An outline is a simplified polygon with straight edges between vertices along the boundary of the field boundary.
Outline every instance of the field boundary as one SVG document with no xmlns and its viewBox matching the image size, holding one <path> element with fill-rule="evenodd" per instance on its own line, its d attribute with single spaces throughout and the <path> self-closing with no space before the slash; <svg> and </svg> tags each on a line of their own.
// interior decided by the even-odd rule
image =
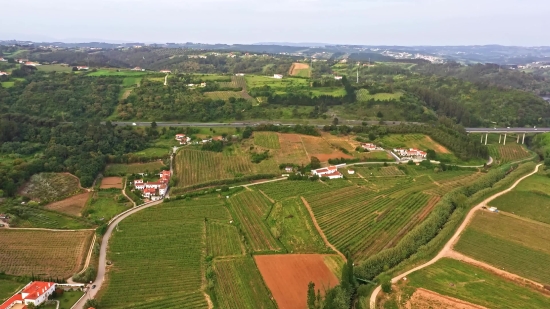
<svg viewBox="0 0 550 309">
<path fill-rule="evenodd" d="M 487 205 L 491 201 L 502 195 L 506 194 L 516 187 L 523 180 L 537 173 L 539 169 L 543 164 L 538 164 L 533 171 L 528 174 L 523 176 L 517 180 L 509 187 L 488 197 L 472 208 L 469 211 L 458 228 L 450 239 L 445 244 L 436 256 L 427 262 L 407 271 L 400 274 L 391 279 L 391 283 L 395 283 L 412 273 L 429 266 L 433 264 L 442 258 L 447 256 L 459 239 L 462 233 L 471 221 L 476 211 Z M 369 303 L 371 309 L 376 309 L 376 300 L 378 295 L 381 290 L 381 286 L 380 285 L 375 288 L 370 297 Z"/>
<path fill-rule="evenodd" d="M 89 265 L 94 246 L 96 241 L 97 236 L 94 232 L 94 235 L 86 258 L 85 265 L 84 263 L 82 270 L 79 272 L 75 274 L 78 275 L 79 275 L 85 272 Z"/>
<path fill-rule="evenodd" d="M 305 206 L 309 213 L 313 223 L 318 232 L 326 245 L 336 252 L 338 255 L 344 259 L 344 261 L 347 261 L 347 259 L 344 254 L 343 254 L 333 245 L 329 242 L 326 236 L 320 227 L 309 204 L 305 198 L 304 197 L 300 197 Z"/>
</svg>

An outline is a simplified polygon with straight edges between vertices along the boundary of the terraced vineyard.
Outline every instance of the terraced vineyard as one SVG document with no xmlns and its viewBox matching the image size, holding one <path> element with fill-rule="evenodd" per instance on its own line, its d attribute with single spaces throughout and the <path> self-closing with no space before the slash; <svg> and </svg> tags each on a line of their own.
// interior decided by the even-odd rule
<svg viewBox="0 0 550 309">
<path fill-rule="evenodd" d="M 276 133 L 268 132 L 255 132 L 254 135 L 254 143 L 255 145 L 270 149 L 280 149 L 279 138 L 277 134 Z"/>
<path fill-rule="evenodd" d="M 214 267 L 217 280 L 215 287 L 215 291 L 220 308 L 230 309 L 253 308 L 273 309 L 277 308 L 275 304 L 270 298 L 269 292 L 262 279 L 261 275 L 254 262 L 251 257 L 238 258 L 226 260 L 219 260 L 214 262 Z M 224 284 L 231 281 L 234 284 Z"/>
<path fill-rule="evenodd" d="M 396 178 L 370 178 L 375 180 L 358 179 L 354 182 L 345 180 L 329 181 L 325 183 L 315 182 L 291 181 L 261 185 L 256 187 L 273 199 L 279 201 L 285 200 L 292 196 L 303 196 L 311 207 L 318 223 L 330 242 L 341 251 L 350 251 L 356 260 L 361 260 L 385 248 L 392 247 L 411 229 L 425 218 L 435 206 L 442 195 L 461 184 L 470 182 L 480 175 L 469 171 L 453 171 L 438 173 L 419 170 L 414 177 L 409 176 Z"/>
<path fill-rule="evenodd" d="M 104 308 L 173 308 L 185 303 L 185 308 L 207 308 L 207 303 L 201 287 L 203 279 L 206 241 L 205 220 L 222 220 L 228 222 L 231 218 L 221 199 L 216 197 L 183 201 L 174 201 L 147 209 L 133 215 L 121 222 L 111 238 L 108 259 L 114 263 L 110 271 L 106 289 L 100 299 Z M 119 293 L 122 289 L 126 293 Z"/>
<path fill-rule="evenodd" d="M 235 214 L 241 228 L 245 234 L 249 244 L 254 251 L 279 251 L 282 249 L 280 245 L 271 234 L 267 226 L 263 221 L 271 208 L 271 204 L 264 196 L 257 192 L 249 191 L 244 191 L 229 198 L 228 200 Z"/>
<path fill-rule="evenodd" d="M 404 176 L 406 175 L 403 171 L 398 168 L 394 166 L 390 166 L 386 167 L 367 167 L 355 168 L 359 174 L 364 177 L 383 177 L 400 176 Z"/>
<path fill-rule="evenodd" d="M 278 169 L 273 162 L 268 160 L 258 164 L 253 164 L 249 156 L 243 154 L 225 155 L 227 154 L 187 149 L 183 149 L 178 152 L 175 160 L 176 164 L 175 170 L 179 181 L 178 185 L 183 187 L 215 180 L 227 179 L 231 179 L 241 175 L 245 175 L 269 173 L 279 173 Z"/>
<path fill-rule="evenodd" d="M 509 143 L 511 144 L 505 145 L 498 144 L 488 145 L 488 147 L 490 156 L 492 157 L 500 163 L 504 163 L 516 161 L 530 157 L 531 155 L 522 145 L 513 143 Z"/>
</svg>

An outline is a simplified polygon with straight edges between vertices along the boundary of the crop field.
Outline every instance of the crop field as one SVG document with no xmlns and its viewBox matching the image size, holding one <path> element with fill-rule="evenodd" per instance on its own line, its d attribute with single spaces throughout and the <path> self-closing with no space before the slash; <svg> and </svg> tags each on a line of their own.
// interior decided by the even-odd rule
<svg viewBox="0 0 550 309">
<path fill-rule="evenodd" d="M 293 197 L 276 203 L 270 213 L 267 219 L 267 223 L 271 231 L 280 236 L 280 240 L 289 253 L 315 253 L 332 252 L 332 250 L 327 248 L 314 226 L 309 214 L 301 199 L 297 197 Z"/>
<path fill-rule="evenodd" d="M 275 156 L 277 163 L 288 163 L 303 164 L 307 164 L 310 160 L 301 140 L 300 135 L 294 134 L 278 134 L 279 138 L 280 151 L 275 154 Z"/>
<path fill-rule="evenodd" d="M 503 195 L 490 202 L 488 206 L 494 206 L 503 211 L 509 212 L 530 219 L 550 224 L 550 178 L 546 177 L 542 175 L 536 174 L 524 180 L 510 192 Z"/>
<path fill-rule="evenodd" d="M 219 222 L 209 222 L 206 226 L 207 234 L 207 255 L 214 257 L 244 255 L 243 248 L 237 228 L 235 226 Z"/>
<path fill-rule="evenodd" d="M 550 269 L 544 265 L 550 265 L 550 225 L 529 221 L 515 217 L 481 211 L 477 213 L 473 220 L 461 237 L 454 249 L 476 259 L 546 285 L 550 285 Z"/>
<path fill-rule="evenodd" d="M 4 82 L 1 82 L 0 85 L 4 88 L 10 88 L 14 86 L 15 82 L 13 81 L 8 81 Z"/>
<path fill-rule="evenodd" d="M 81 193 L 82 191 L 80 187 L 78 178 L 68 173 L 42 173 L 33 175 L 30 179 L 19 191 L 20 194 L 38 202 L 47 201 L 55 201 Z"/>
<path fill-rule="evenodd" d="M 269 292 L 264 283 L 262 277 L 251 257 L 240 258 L 218 260 L 214 262 L 214 266 L 217 282 L 214 289 L 220 308 L 234 309 L 249 308 L 260 308 L 264 309 L 277 308 L 273 301 L 270 298 Z"/>
<path fill-rule="evenodd" d="M 355 259 L 361 259 L 394 245 L 411 229 L 428 215 L 443 194 L 451 190 L 459 180 L 470 181 L 479 175 L 455 173 L 451 172 L 447 177 L 455 181 L 438 185 L 429 177 L 422 174 L 416 177 L 402 177 L 393 179 L 389 182 L 375 180 L 371 183 L 366 182 L 361 186 L 354 185 L 346 180 L 339 181 L 329 181 L 325 184 L 295 181 L 284 182 L 261 185 L 255 187 L 277 201 L 283 200 L 291 196 L 303 196 L 311 207 L 318 223 L 330 242 L 341 251 L 350 251 Z M 326 185 L 335 184 L 332 188 Z M 429 191 L 438 189 L 435 193 Z"/>
<path fill-rule="evenodd" d="M 0 246 L 2 249 L 2 254 L 0 254 L 0 271 L 10 275 L 24 276 L 37 275 L 48 277 L 68 278 L 80 269 L 86 257 L 94 231 L 90 230 L 61 232 L 37 230 L 0 229 Z"/>
<path fill-rule="evenodd" d="M 162 147 L 154 146 L 156 147 L 150 147 L 137 152 L 134 152 L 133 155 L 140 157 L 146 158 L 157 157 L 169 158 L 171 149 Z"/>
<path fill-rule="evenodd" d="M 359 159 L 364 159 L 372 161 L 378 160 L 383 161 L 394 160 L 394 158 L 392 155 L 385 151 L 374 151 L 370 152 L 365 152 L 354 155 L 355 156 L 361 158 Z"/>
<path fill-rule="evenodd" d="M 264 221 L 265 217 L 272 207 L 271 203 L 261 193 L 250 191 L 245 191 L 232 196 L 228 200 L 230 205 L 239 223 L 239 228 L 245 233 L 247 240 L 253 251 L 259 252 L 264 251 L 280 251 L 282 248 L 270 231 Z"/>
<path fill-rule="evenodd" d="M 248 99 L 248 97 L 245 97 L 241 91 L 214 91 L 210 92 L 206 92 L 203 94 L 209 98 L 216 100 L 222 100 L 227 101 L 232 97 L 236 99 L 242 98 L 244 99 Z"/>
<path fill-rule="evenodd" d="M 294 254 L 290 255 L 256 255 L 255 259 L 259 269 L 267 285 L 270 289 L 280 309 L 287 309 L 304 308 L 307 303 L 307 290 L 309 282 L 315 282 L 315 288 L 321 291 L 336 286 L 339 282 L 338 278 L 334 275 L 324 262 L 324 256 L 317 254 Z"/>
<path fill-rule="evenodd" d="M 16 207 L 24 214 L 22 217 L 13 216 L 10 220 L 10 227 L 27 228 L 38 228 L 61 229 L 78 229 L 91 228 L 90 224 L 73 217 L 60 212 L 34 207 L 29 207 L 21 205 Z M 0 206 L 0 212 L 9 212 L 9 209 Z"/>
<path fill-rule="evenodd" d="M 310 77 L 311 73 L 311 70 L 309 65 L 305 63 L 293 63 L 289 71 L 289 75 L 293 76 L 304 77 Z"/>
<path fill-rule="evenodd" d="M 85 206 L 89 198 L 90 194 L 89 192 L 85 192 L 62 200 L 48 204 L 43 208 L 59 212 L 73 216 L 79 216 L 82 210 Z"/>
<path fill-rule="evenodd" d="M 246 81 L 248 89 L 259 87 L 268 86 L 275 90 L 284 92 L 288 87 L 304 87 L 309 88 L 309 82 L 307 79 L 286 77 L 282 79 L 276 79 L 271 76 L 263 76 L 247 75 L 244 77 Z"/>
<path fill-rule="evenodd" d="M 155 171 L 160 170 L 166 165 L 161 161 L 156 161 L 152 162 L 146 163 L 122 164 L 111 164 L 106 167 L 105 175 L 122 175 L 142 173 Z"/>
<path fill-rule="evenodd" d="M 94 191 L 91 200 L 83 212 L 89 219 L 108 222 L 112 218 L 118 214 L 132 207 L 133 204 L 117 189 L 101 189 L 98 191 Z"/>
<path fill-rule="evenodd" d="M 146 209 L 127 218 L 119 224 L 110 241 L 108 258 L 113 264 L 109 272 L 105 290 L 101 291 L 100 301 L 105 308 L 133 308 L 137 309 L 154 308 L 173 308 L 185 304 L 185 308 L 206 308 L 207 304 L 202 289 L 202 283 L 205 271 L 206 235 L 205 219 L 230 221 L 230 216 L 221 199 L 216 197 L 206 197 L 187 201 L 183 200 L 169 202 Z M 121 289 L 127 292 L 121 294 Z"/>
<path fill-rule="evenodd" d="M 426 289 L 489 308 L 501 308 L 505 309 L 522 308 L 548 308 L 550 305 L 550 298 L 527 287 L 522 286 L 477 267 L 454 260 L 445 258 L 428 267 L 407 276 L 407 280 L 410 286 Z"/>
<path fill-rule="evenodd" d="M 511 143 L 507 145 L 496 144 L 488 145 L 489 153 L 491 157 L 492 157 L 500 163 L 504 163 L 511 162 L 527 158 L 532 155 L 520 144 Z"/>
<path fill-rule="evenodd" d="M 125 70 L 107 69 L 100 69 L 95 72 L 93 72 L 87 73 L 87 76 L 123 76 L 136 77 L 143 76 L 149 74 L 151 74 L 151 72 L 138 71 Z"/>
<path fill-rule="evenodd" d="M 37 70 L 39 71 L 50 72 L 63 72 L 68 73 L 72 72 L 72 66 L 66 66 L 57 64 L 54 64 L 50 65 L 43 65 L 37 66 Z"/>
<path fill-rule="evenodd" d="M 123 178 L 121 177 L 104 177 L 101 182 L 101 184 L 100 188 L 102 189 L 115 188 L 122 189 L 123 187 Z"/>
<path fill-rule="evenodd" d="M 445 154 L 450 154 L 450 151 L 433 140 L 428 136 L 421 134 L 391 134 L 376 140 L 375 143 L 379 144 L 385 148 L 417 148 L 424 151 L 428 149 L 432 149 L 438 153 Z"/>
<path fill-rule="evenodd" d="M 387 177 L 402 176 L 406 176 L 405 172 L 399 169 L 398 167 L 394 166 L 390 166 L 386 167 L 353 167 L 355 168 L 357 173 L 364 177 Z"/>
<path fill-rule="evenodd" d="M 177 153 L 175 161 L 175 171 L 179 181 L 178 186 L 183 187 L 207 182 L 215 180 L 230 179 L 244 175 L 271 173 L 279 173 L 278 166 L 271 160 L 266 160 L 258 164 L 253 164 L 249 155 L 236 153 L 235 154 L 221 153 L 188 149 L 182 149 Z"/>
<path fill-rule="evenodd" d="M 326 162 L 330 159 L 335 158 L 353 158 L 349 155 L 345 154 L 339 150 L 335 149 L 324 139 L 320 137 L 310 136 L 300 136 L 306 152 L 310 156 L 314 156 L 318 158 L 322 162 Z"/>
<path fill-rule="evenodd" d="M 366 89 L 361 89 L 357 91 L 357 100 L 361 102 L 365 102 L 370 100 L 381 101 L 399 100 L 403 94 L 401 92 L 391 93 L 379 93 L 372 95 L 368 93 L 370 92 Z"/>
<path fill-rule="evenodd" d="M 268 132 L 255 132 L 254 135 L 254 144 L 258 146 L 270 149 L 280 149 L 279 138 L 280 137 L 276 134 L 278 133 Z"/>
</svg>

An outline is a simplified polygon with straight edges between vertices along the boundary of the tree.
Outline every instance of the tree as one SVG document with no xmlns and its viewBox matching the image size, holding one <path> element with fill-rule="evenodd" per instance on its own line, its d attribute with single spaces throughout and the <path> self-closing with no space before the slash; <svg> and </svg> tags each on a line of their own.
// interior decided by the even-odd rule
<svg viewBox="0 0 550 309">
<path fill-rule="evenodd" d="M 374 132 L 370 132 L 368 135 L 370 141 L 374 141 L 376 138 L 376 134 Z"/>
<path fill-rule="evenodd" d="M 429 148 L 426 152 L 427 154 L 426 159 L 431 160 L 436 160 L 437 156 L 436 152 L 434 150 L 430 149 Z"/>
<path fill-rule="evenodd" d="M 383 118 L 383 113 L 380 111 L 378 111 L 376 116 L 379 118 Z"/>
<path fill-rule="evenodd" d="M 321 165 L 320 161 L 317 157 L 313 156 L 311 158 L 310 165 L 311 169 L 317 169 L 321 167 Z"/>
<path fill-rule="evenodd" d="M 307 303 L 308 309 L 315 309 L 316 298 L 315 291 L 315 285 L 313 282 L 309 282 L 308 286 L 307 299 Z"/>
<path fill-rule="evenodd" d="M 156 121 L 152 121 L 151 123 L 151 127 L 152 129 L 156 129 L 157 128 L 157 124 Z"/>
<path fill-rule="evenodd" d="M 339 122 L 339 119 L 335 117 L 334 119 L 333 117 L 332 124 L 335 126 L 337 126 Z"/>
<path fill-rule="evenodd" d="M 101 306 L 98 300 L 94 299 L 91 299 L 87 300 L 84 306 L 86 308 L 90 308 L 100 309 L 101 307 Z"/>
</svg>

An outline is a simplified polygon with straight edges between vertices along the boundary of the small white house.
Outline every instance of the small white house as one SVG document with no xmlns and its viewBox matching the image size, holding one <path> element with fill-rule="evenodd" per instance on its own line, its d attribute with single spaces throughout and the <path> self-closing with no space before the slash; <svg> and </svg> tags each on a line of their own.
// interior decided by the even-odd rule
<svg viewBox="0 0 550 309">
<path fill-rule="evenodd" d="M 243 73 L 239 73 L 235 74 L 235 76 L 245 76 L 245 74 Z"/>
<path fill-rule="evenodd" d="M 286 167 L 285 168 L 285 172 L 289 172 L 289 173 L 293 171 L 293 167 L 288 166 Z"/>
<path fill-rule="evenodd" d="M 336 166 L 329 166 L 329 167 L 317 169 L 311 171 L 312 175 L 316 175 L 320 177 L 327 177 L 330 179 L 334 179 L 343 178 L 343 175 L 338 171 Z"/>
<path fill-rule="evenodd" d="M 334 79 L 337 80 L 342 80 L 342 76 L 334 76 Z"/>
<path fill-rule="evenodd" d="M 355 174 L 355 171 L 351 169 L 349 169 L 348 172 L 348 174 L 352 175 Z"/>
<path fill-rule="evenodd" d="M 172 72 L 169 70 L 160 70 L 161 73 L 165 73 L 168 74 Z"/>
<path fill-rule="evenodd" d="M 281 74 L 274 74 L 273 78 L 278 79 L 282 79 L 283 77 L 283 75 Z"/>
<path fill-rule="evenodd" d="M 488 210 L 492 212 L 498 213 L 498 209 L 495 207 L 489 207 L 489 209 Z"/>
<path fill-rule="evenodd" d="M 0 76 L 5 76 L 10 75 L 6 72 L 0 71 Z"/>
</svg>

